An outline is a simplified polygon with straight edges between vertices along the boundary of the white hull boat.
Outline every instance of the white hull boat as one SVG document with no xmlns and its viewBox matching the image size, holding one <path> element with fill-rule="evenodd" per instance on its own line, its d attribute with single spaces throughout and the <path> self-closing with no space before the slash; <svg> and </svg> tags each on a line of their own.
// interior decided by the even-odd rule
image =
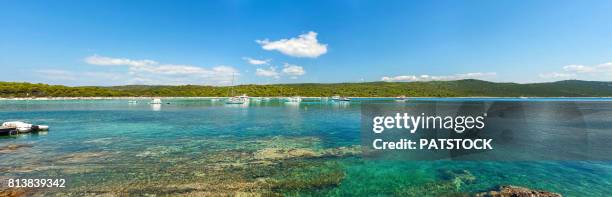
<svg viewBox="0 0 612 197">
<path fill-rule="evenodd" d="M 339 100 L 339 101 L 344 102 L 349 102 L 351 99 L 347 97 L 341 97 Z"/>
<path fill-rule="evenodd" d="M 244 95 L 232 97 L 227 100 L 229 101 L 226 101 L 226 104 L 244 104 L 249 102 L 249 97 L 247 95 L 243 94 Z"/>
<path fill-rule="evenodd" d="M 35 125 L 19 121 L 12 121 L 10 122 L 4 122 L 2 125 L 3 128 L 7 128 L 16 130 L 19 133 L 38 132 L 39 131 L 48 131 L 49 129 L 50 128 L 46 125 Z"/>
<path fill-rule="evenodd" d="M 291 102 L 298 103 L 302 101 L 302 98 L 298 96 L 294 96 L 296 97 L 289 97 L 287 98 L 287 102 Z"/>
<path fill-rule="evenodd" d="M 154 99 L 149 103 L 152 104 L 162 104 L 162 103 L 161 99 Z"/>
</svg>

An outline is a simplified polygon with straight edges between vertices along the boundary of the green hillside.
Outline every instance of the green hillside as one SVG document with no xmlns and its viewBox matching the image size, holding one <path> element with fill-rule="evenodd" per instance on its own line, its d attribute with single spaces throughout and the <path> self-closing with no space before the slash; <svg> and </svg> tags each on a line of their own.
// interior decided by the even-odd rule
<svg viewBox="0 0 612 197">
<path fill-rule="evenodd" d="M 312 83 L 298 84 L 252 85 L 245 85 L 235 86 L 234 90 L 236 94 L 247 94 L 251 96 L 292 96 L 296 95 L 305 96 L 327 96 L 336 95 L 362 97 L 394 97 L 400 95 L 405 95 L 411 97 L 473 97 L 477 96 L 500 97 L 517 97 L 521 96 L 536 97 L 612 97 L 612 82 L 581 81 L 573 80 L 544 83 L 521 84 L 513 83 L 497 83 L 478 80 L 458 80 L 456 81 L 405 82 L 383 82 L 349 83 L 319 84 Z M 180 86 L 150 86 L 138 85 L 103 87 L 72 87 L 55 85 L 9 82 L 0 82 L 0 97 L 8 98 L 13 97 L 88 97 L 101 96 L 182 96 L 186 97 L 207 96 L 228 96 L 229 87 L 188 85 Z"/>
</svg>

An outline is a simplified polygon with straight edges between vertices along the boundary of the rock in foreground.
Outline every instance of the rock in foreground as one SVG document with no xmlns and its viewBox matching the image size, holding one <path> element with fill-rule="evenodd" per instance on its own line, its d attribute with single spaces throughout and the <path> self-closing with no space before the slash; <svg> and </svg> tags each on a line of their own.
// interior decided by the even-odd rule
<svg viewBox="0 0 612 197">
<path fill-rule="evenodd" d="M 475 196 L 480 197 L 561 197 L 562 195 L 556 193 L 545 191 L 538 190 L 534 190 L 527 188 L 509 185 L 505 186 L 501 186 L 498 191 L 492 191 L 480 193 Z"/>
</svg>

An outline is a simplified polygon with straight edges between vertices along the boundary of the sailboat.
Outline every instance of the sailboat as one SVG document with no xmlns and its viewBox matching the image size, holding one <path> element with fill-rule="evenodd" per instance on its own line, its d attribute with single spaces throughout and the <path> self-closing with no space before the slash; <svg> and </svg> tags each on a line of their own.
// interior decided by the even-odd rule
<svg viewBox="0 0 612 197">
<path fill-rule="evenodd" d="M 234 96 L 229 98 L 226 102 L 226 104 L 244 104 L 249 102 L 249 97 L 245 94 L 244 94 L 240 96 Z M 231 95 L 234 95 L 234 88 L 233 90 L 234 82 L 234 74 L 232 74 L 232 82 L 230 90 L 231 91 Z"/>
</svg>

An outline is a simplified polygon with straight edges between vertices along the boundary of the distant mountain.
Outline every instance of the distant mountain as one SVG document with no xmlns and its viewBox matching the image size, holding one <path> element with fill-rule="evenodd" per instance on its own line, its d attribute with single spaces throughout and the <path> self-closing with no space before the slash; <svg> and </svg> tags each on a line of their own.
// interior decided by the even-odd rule
<svg viewBox="0 0 612 197">
<path fill-rule="evenodd" d="M 246 94 L 250 96 L 327 96 L 336 95 L 362 97 L 394 97 L 400 95 L 412 97 L 515 97 L 523 96 L 530 97 L 612 97 L 612 82 L 570 80 L 546 83 L 532 83 L 528 84 L 508 83 L 499 83 L 470 79 L 465 80 L 447 81 L 412 82 L 379 82 L 322 84 L 316 83 L 292 84 L 257 85 L 240 85 L 234 87 L 234 93 L 239 94 Z M 186 97 L 205 96 L 228 96 L 229 87 L 189 85 L 175 86 L 157 86 L 135 85 L 104 87 L 86 86 L 80 87 L 12 82 L 0 82 L 0 97 L 91 97 L 98 96 L 102 97 L 119 96 L 182 96 Z"/>
</svg>

